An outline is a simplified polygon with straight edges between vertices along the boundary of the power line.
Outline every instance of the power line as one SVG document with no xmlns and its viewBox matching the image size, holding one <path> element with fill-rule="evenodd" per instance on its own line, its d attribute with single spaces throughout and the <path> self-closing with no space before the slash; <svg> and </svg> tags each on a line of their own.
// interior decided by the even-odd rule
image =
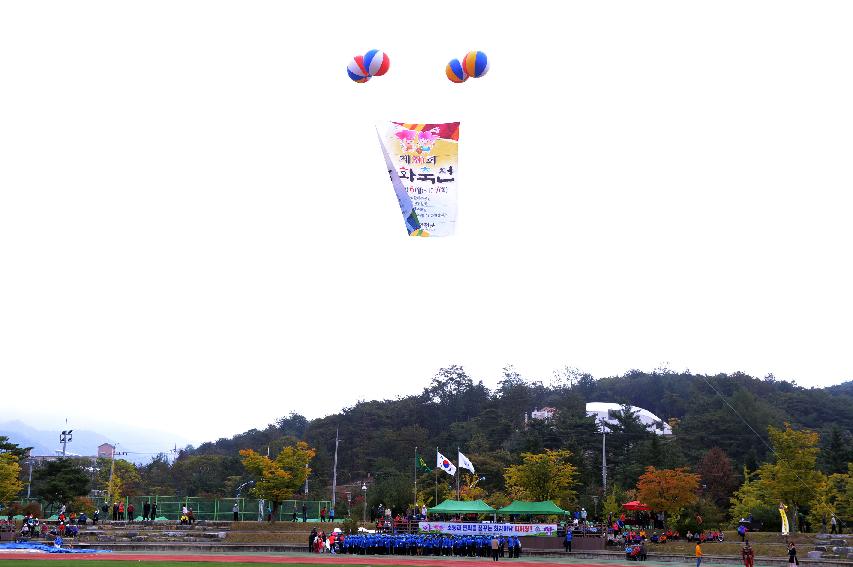
<svg viewBox="0 0 853 567">
<path fill-rule="evenodd" d="M 777 459 L 777 461 L 780 460 L 780 456 L 776 451 L 746 420 L 720 393 L 703 374 L 700 376 L 723 402 L 729 407 L 734 414 L 738 416 L 749 429 L 755 434 Z M 792 470 L 792 473 L 808 492 L 814 493 L 814 490 L 805 483 L 796 472 Z"/>
</svg>

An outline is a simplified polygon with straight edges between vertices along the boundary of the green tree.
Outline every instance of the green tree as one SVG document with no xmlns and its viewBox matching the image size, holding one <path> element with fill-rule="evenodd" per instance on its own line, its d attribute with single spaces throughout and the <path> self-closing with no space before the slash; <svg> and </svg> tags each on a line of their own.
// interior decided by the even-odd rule
<svg viewBox="0 0 853 567">
<path fill-rule="evenodd" d="M 819 483 L 823 481 L 824 475 L 816 469 L 819 438 L 817 432 L 806 430 L 795 430 L 786 422 L 784 431 L 771 426 L 768 429 L 775 456 L 775 462 L 762 465 L 759 469 L 760 481 L 764 492 L 775 502 L 782 502 L 792 508 L 789 520 L 792 533 L 797 531 L 799 509 L 811 500 Z"/>
<path fill-rule="evenodd" d="M 97 489 L 106 491 L 108 500 L 116 501 L 124 496 L 135 496 L 141 494 L 142 483 L 141 476 L 136 465 L 123 459 L 109 459 L 101 457 L 96 460 L 97 473 L 95 483 Z"/>
<path fill-rule="evenodd" d="M 375 481 L 368 489 L 368 503 L 371 508 L 376 508 L 381 503 L 386 508 L 392 509 L 393 513 L 402 512 L 413 505 L 413 484 L 412 477 L 390 469 L 386 469 L 377 473 Z"/>
<path fill-rule="evenodd" d="M 758 475 L 757 471 L 750 472 L 744 466 L 744 481 L 740 488 L 736 490 L 729 500 L 730 504 L 730 516 L 734 522 L 742 518 L 746 518 L 762 506 L 762 501 L 761 486 L 757 479 Z"/>
<path fill-rule="evenodd" d="M 165 454 L 161 453 L 153 457 L 150 462 L 144 465 L 139 468 L 142 486 L 141 490 L 142 494 L 157 495 L 173 494 L 177 491 L 174 487 L 173 477 L 171 473 L 171 467 L 169 460 Z"/>
<path fill-rule="evenodd" d="M 628 404 L 623 404 L 621 410 L 614 412 L 613 417 L 615 423 L 609 426 L 610 433 L 607 439 L 608 463 L 616 463 L 610 480 L 623 486 L 635 486 L 642 471 L 644 463 L 637 458 L 637 448 L 644 444 L 654 434 L 649 432 Z"/>
<path fill-rule="evenodd" d="M 49 461 L 34 471 L 33 477 L 36 494 L 49 505 L 67 503 L 77 497 L 87 495 L 89 488 L 89 479 L 83 467 L 72 458 L 61 458 L 54 461 Z"/>
<path fill-rule="evenodd" d="M 277 516 L 281 503 L 292 496 L 302 485 L 310 472 L 309 463 L 316 453 L 307 443 L 299 441 L 295 446 L 285 446 L 274 460 L 262 455 L 250 449 L 241 450 L 242 461 L 244 466 L 249 473 L 256 477 L 256 483 L 252 493 L 261 498 L 271 500 L 273 504 L 272 517 L 274 521 Z"/>
<path fill-rule="evenodd" d="M 836 488 L 838 483 L 833 482 L 828 478 L 824 476 L 816 485 L 810 503 L 807 517 L 808 521 L 812 526 L 827 525 L 832 514 L 837 512 L 837 501 L 840 495 Z"/>
<path fill-rule="evenodd" d="M 23 483 L 19 480 L 20 472 L 20 466 L 17 457 L 11 452 L 2 452 L 0 455 L 0 504 L 5 503 L 7 504 L 16 497 L 23 487 Z"/>
<path fill-rule="evenodd" d="M 239 459 L 230 456 L 214 455 L 186 455 L 176 460 L 171 467 L 172 481 L 181 494 L 192 496 L 220 496 L 225 495 L 232 496 L 231 492 L 224 493 L 223 490 L 229 476 L 239 475 L 244 472 Z"/>
<path fill-rule="evenodd" d="M 853 518 L 853 461 L 848 464 L 847 473 L 843 475 L 833 475 L 830 477 L 836 485 L 836 490 L 838 494 L 837 505 L 837 513 L 844 518 Z"/>
<path fill-rule="evenodd" d="M 831 429 L 826 445 L 822 448 L 820 458 L 823 470 L 826 474 L 845 473 L 847 469 L 847 465 L 853 456 L 853 438 L 849 431 L 843 431 L 836 426 Z"/>
<path fill-rule="evenodd" d="M 562 449 L 560 450 L 547 450 L 543 453 L 522 453 L 522 464 L 508 466 L 504 472 L 507 489 L 514 498 L 538 501 L 551 500 L 562 506 L 570 506 L 576 498 L 576 492 L 572 489 L 576 483 L 577 469 L 570 461 L 572 454 L 570 450 Z"/>
<path fill-rule="evenodd" d="M 32 447 L 21 447 L 14 443 L 10 442 L 8 436 L 0 436 L 0 454 L 5 453 L 10 453 L 16 457 L 20 463 L 28 454 Z"/>
</svg>

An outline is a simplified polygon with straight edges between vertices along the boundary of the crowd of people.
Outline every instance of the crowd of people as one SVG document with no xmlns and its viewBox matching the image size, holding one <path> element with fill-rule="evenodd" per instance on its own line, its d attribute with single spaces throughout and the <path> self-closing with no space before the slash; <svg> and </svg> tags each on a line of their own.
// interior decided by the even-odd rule
<svg viewBox="0 0 853 567">
<path fill-rule="evenodd" d="M 24 542 L 34 539 L 48 539 L 52 537 L 76 537 L 80 531 L 77 525 L 80 519 L 74 518 L 67 518 L 63 513 L 59 515 L 59 520 L 54 524 L 49 524 L 30 514 L 25 517 L 21 528 L 17 535 L 16 541 L 20 542 Z M 13 520 L 7 520 L 3 522 L 3 528 L 11 528 L 10 531 L 15 529 L 16 525 Z"/>
<path fill-rule="evenodd" d="M 103 502 L 100 511 L 105 519 L 109 517 L 114 521 L 126 521 L 132 524 L 136 519 L 137 512 L 133 503 L 129 503 L 125 508 L 125 502 L 114 502 L 111 508 L 107 502 Z M 141 521 L 152 521 L 156 518 L 157 510 L 157 506 L 156 502 L 143 502 Z M 93 523 L 97 524 L 98 511 L 95 511 L 96 516 L 93 519 Z"/>
<path fill-rule="evenodd" d="M 490 557 L 494 560 L 503 557 L 518 558 L 521 552 L 521 541 L 516 536 L 482 535 L 456 536 L 445 534 L 399 534 L 393 535 L 385 533 L 345 535 L 339 531 L 334 531 L 327 536 L 323 531 L 314 528 L 309 536 L 308 552 L 366 555 L 454 556 L 461 557 Z"/>
</svg>

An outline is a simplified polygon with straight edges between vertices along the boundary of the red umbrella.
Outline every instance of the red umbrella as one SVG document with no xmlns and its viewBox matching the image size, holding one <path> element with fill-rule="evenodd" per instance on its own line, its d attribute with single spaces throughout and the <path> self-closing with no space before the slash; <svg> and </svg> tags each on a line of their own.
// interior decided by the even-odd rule
<svg viewBox="0 0 853 567">
<path fill-rule="evenodd" d="M 623 504 L 623 508 L 630 511 L 650 511 L 651 509 L 650 507 L 636 500 Z"/>
</svg>

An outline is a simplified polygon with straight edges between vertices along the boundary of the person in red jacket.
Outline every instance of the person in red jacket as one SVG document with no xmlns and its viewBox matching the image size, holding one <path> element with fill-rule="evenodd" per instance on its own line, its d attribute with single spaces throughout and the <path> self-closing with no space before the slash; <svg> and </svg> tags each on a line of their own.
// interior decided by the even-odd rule
<svg viewBox="0 0 853 567">
<path fill-rule="evenodd" d="M 741 553 L 743 561 L 745 567 L 753 567 L 754 563 L 754 551 L 751 547 L 749 541 L 746 540 Z"/>
</svg>

